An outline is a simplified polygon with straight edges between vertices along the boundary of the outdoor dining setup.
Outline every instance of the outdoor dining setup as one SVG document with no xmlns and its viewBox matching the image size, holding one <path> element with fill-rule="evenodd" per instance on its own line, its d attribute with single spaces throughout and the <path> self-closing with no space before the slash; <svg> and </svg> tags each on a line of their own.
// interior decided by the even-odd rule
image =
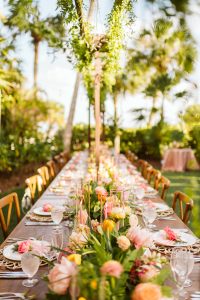
<svg viewBox="0 0 200 300">
<path fill-rule="evenodd" d="M 26 200 L 30 197 L 29 201 L 30 208 L 21 221 L 18 199 L 15 193 L 9 195 L 0 200 L 0 218 L 5 237 L 0 250 L 0 299 L 61 299 L 134 299 L 198 299 L 200 287 L 200 241 L 187 226 L 194 206 L 193 200 L 179 190 L 175 192 L 171 208 L 165 201 L 165 196 L 170 186 L 170 181 L 146 161 L 139 159 L 132 153 L 120 154 L 116 157 L 110 149 L 104 146 L 100 149 L 99 166 L 97 171 L 94 154 L 85 151 L 75 153 L 70 160 L 63 152 L 56 160 L 49 161 L 45 166 L 38 169 L 38 173 L 27 179 Z M 10 216 L 5 220 L 3 214 L 3 206 L 8 206 L 8 211 L 13 204 L 20 224 L 8 235 Z"/>
</svg>

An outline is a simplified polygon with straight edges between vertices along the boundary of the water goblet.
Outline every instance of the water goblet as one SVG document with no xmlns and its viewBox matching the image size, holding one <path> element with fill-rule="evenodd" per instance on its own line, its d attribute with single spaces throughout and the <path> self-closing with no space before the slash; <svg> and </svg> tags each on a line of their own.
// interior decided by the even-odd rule
<svg viewBox="0 0 200 300">
<path fill-rule="evenodd" d="M 177 287 L 177 295 L 179 298 L 184 297 L 186 293 L 183 291 L 184 287 L 184 285 L 188 276 L 188 272 L 189 268 L 188 267 L 188 262 L 184 259 L 186 259 L 185 251 L 177 249 L 175 249 L 172 253 L 171 255 L 170 264 L 174 279 L 176 283 Z"/>
<path fill-rule="evenodd" d="M 52 231 L 52 241 L 51 245 L 56 248 L 58 249 L 58 250 L 55 249 L 56 252 L 57 250 L 56 256 L 57 256 L 58 259 L 59 254 L 59 248 L 61 250 L 63 247 L 63 237 L 64 239 L 63 233 L 63 229 L 61 228 L 56 228 L 56 229 Z"/>
<path fill-rule="evenodd" d="M 40 264 L 40 260 L 34 253 L 28 252 L 26 253 L 24 253 L 21 258 L 21 262 L 22 270 L 27 274 L 29 278 L 28 279 L 23 281 L 22 284 L 23 286 L 28 287 L 33 287 L 38 281 L 38 279 L 34 279 L 32 278 L 37 272 Z"/>
<path fill-rule="evenodd" d="M 151 229 L 155 227 L 154 223 L 153 225 L 152 223 L 156 220 L 157 216 L 157 212 L 155 207 L 148 206 L 144 206 L 146 207 L 143 207 L 142 212 L 143 219 L 145 224 L 148 229 Z"/>
<path fill-rule="evenodd" d="M 141 201 L 144 197 L 145 195 L 145 193 L 144 189 L 140 188 L 141 189 L 136 189 L 135 194 L 136 194 L 136 198 Z"/>
<path fill-rule="evenodd" d="M 193 269 L 194 265 L 194 257 L 192 253 L 188 251 L 186 251 L 185 256 L 186 256 L 186 260 L 188 264 L 188 276 L 190 275 Z M 188 277 L 185 282 L 184 287 L 188 287 L 192 285 L 192 282 Z"/>
<path fill-rule="evenodd" d="M 58 224 L 58 228 L 59 228 L 59 224 L 60 224 L 63 218 L 63 213 L 64 209 L 61 207 L 54 207 L 53 209 L 52 207 L 51 213 L 51 217 L 53 221 L 57 226 Z"/>
</svg>

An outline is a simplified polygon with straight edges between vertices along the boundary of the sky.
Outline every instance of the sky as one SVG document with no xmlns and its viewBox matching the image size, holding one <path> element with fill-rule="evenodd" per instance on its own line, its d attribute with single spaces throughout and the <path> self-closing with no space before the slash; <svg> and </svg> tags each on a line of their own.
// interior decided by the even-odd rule
<svg viewBox="0 0 200 300">
<path fill-rule="evenodd" d="M 55 55 L 52 54 L 46 43 L 41 43 L 39 51 L 39 66 L 38 83 L 39 87 L 47 93 L 48 98 L 59 102 L 63 104 L 65 108 L 65 119 L 67 117 L 69 110 L 76 74 L 71 64 L 67 60 L 65 55 L 61 51 Z M 138 124 L 134 121 L 134 117 L 130 110 L 143 106 L 150 107 L 151 103 L 140 94 L 132 95 L 128 94 L 120 97 L 119 104 L 119 110 L 121 126 L 125 128 L 138 127 Z M 28 34 L 24 34 L 18 38 L 17 45 L 17 56 L 21 58 L 23 72 L 26 78 L 26 86 L 31 87 L 33 83 L 33 49 L 30 41 L 30 37 Z M 178 120 L 177 115 L 179 111 L 191 104 L 200 102 L 200 56 L 199 54 L 196 64 L 195 70 L 191 77 L 199 87 L 192 98 L 188 103 L 181 101 L 174 103 L 167 103 L 165 109 L 165 117 L 166 121 L 172 124 L 177 124 Z M 148 26 L 152 26 L 151 12 L 144 4 L 144 0 L 138 0 L 135 5 L 134 11 L 136 16 L 134 26 L 135 39 L 139 31 L 145 22 Z M 88 102 L 86 93 L 82 85 L 79 91 L 74 123 L 87 123 L 88 117 L 87 112 Z M 95 25 L 98 31 L 103 31 L 104 27 L 105 17 L 112 7 L 112 0 L 98 0 L 98 13 L 95 13 L 97 21 L 94 25 Z M 200 33 L 199 29 L 200 19 L 200 15 L 194 15 L 187 18 L 188 24 L 197 43 L 198 51 L 200 55 Z M 43 16 L 51 15 L 55 12 L 56 4 L 56 0 L 39 0 L 40 5 Z M 113 114 L 113 106 L 112 99 L 108 98 L 106 102 L 107 119 L 111 118 Z M 7 10 L 4 0 L 0 0 L 0 11 L 6 16 Z M 194 7 L 194 11 L 198 8 Z M 94 118 L 92 121 L 94 125 Z"/>
</svg>

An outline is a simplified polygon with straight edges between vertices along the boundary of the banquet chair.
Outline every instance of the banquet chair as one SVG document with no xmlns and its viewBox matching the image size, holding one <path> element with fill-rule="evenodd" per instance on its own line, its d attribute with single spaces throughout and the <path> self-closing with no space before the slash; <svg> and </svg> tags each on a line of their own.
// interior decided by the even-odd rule
<svg viewBox="0 0 200 300">
<path fill-rule="evenodd" d="M 49 170 L 50 179 L 53 180 L 58 172 L 58 170 L 57 170 L 55 162 L 52 160 L 51 160 L 46 163 L 48 164 L 46 164 Z"/>
<path fill-rule="evenodd" d="M 31 196 L 31 200 L 32 204 L 35 202 L 36 198 L 40 197 L 40 196 L 42 193 L 44 189 L 43 184 L 43 183 L 42 179 L 40 175 L 34 175 L 30 177 L 25 180 L 25 182 L 27 186 L 30 190 Z"/>
<path fill-rule="evenodd" d="M 62 169 L 63 165 L 63 160 L 60 155 L 57 155 L 53 157 L 53 159 L 55 162 L 58 169 L 58 172 Z"/>
<path fill-rule="evenodd" d="M 8 234 L 10 224 L 11 216 L 11 214 L 13 218 L 12 210 L 13 206 L 14 205 L 18 223 L 19 223 L 20 219 L 21 216 L 19 203 L 18 196 L 16 193 L 12 193 L 0 199 L 0 222 L 2 229 L 4 237 L 6 238 Z M 5 216 L 3 210 L 3 209 L 7 207 L 8 208 L 7 213 L 7 217 L 5 220 Z"/>
<path fill-rule="evenodd" d="M 154 188 L 158 191 L 160 192 L 160 196 L 164 201 L 168 190 L 170 186 L 170 181 L 165 177 L 159 174 L 157 174 L 155 178 L 155 183 Z"/>
<path fill-rule="evenodd" d="M 151 166 L 147 161 L 139 159 L 141 160 L 138 161 L 138 165 L 142 175 L 146 180 L 147 178 L 147 168 Z"/>
<path fill-rule="evenodd" d="M 38 167 L 37 171 L 40 176 L 41 176 L 43 183 L 44 188 L 47 188 L 48 184 L 49 186 L 50 180 L 49 170 L 47 166 L 43 166 L 39 168 Z"/>
<path fill-rule="evenodd" d="M 153 184 L 151 185 L 155 186 L 156 177 L 157 179 L 160 175 L 161 177 L 161 173 L 160 171 L 156 169 L 151 166 L 150 165 L 147 169 L 147 178 L 146 178 L 149 184 Z"/>
<path fill-rule="evenodd" d="M 172 206 L 173 210 L 175 211 L 177 207 L 177 202 L 178 202 L 180 210 L 180 217 L 182 221 L 186 224 L 187 224 L 190 218 L 193 207 L 193 200 L 187 195 L 179 191 L 178 191 L 174 193 L 174 196 Z"/>
</svg>

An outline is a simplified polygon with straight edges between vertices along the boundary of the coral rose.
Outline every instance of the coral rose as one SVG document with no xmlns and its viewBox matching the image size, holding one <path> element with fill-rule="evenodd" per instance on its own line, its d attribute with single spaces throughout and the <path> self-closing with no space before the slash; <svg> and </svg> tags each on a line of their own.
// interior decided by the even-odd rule
<svg viewBox="0 0 200 300">
<path fill-rule="evenodd" d="M 117 243 L 119 247 L 122 251 L 124 251 L 128 250 L 131 244 L 130 243 L 129 239 L 125 236 L 119 236 L 117 239 Z"/>
<path fill-rule="evenodd" d="M 46 203 L 46 204 L 43 205 L 43 211 L 46 212 L 51 212 L 51 211 L 53 207 L 51 204 Z"/>
<path fill-rule="evenodd" d="M 27 241 L 18 242 L 18 252 L 22 254 L 27 252 L 30 251 L 31 247 L 31 241 L 29 240 L 25 240 Z"/>
<path fill-rule="evenodd" d="M 107 275 L 112 276 L 118 278 L 119 278 L 121 274 L 123 271 L 123 267 L 119 262 L 114 260 L 110 260 L 110 261 L 105 262 L 101 268 L 100 270 L 102 274 L 103 275 Z"/>
<path fill-rule="evenodd" d="M 160 286 L 156 285 L 157 284 L 147 283 L 141 283 L 137 285 L 131 297 L 131 300 L 161 300 L 162 298 L 161 290 Z"/>
<path fill-rule="evenodd" d="M 77 272 L 75 264 L 71 262 L 67 259 L 64 257 L 62 257 L 61 262 L 60 264 L 55 264 L 54 268 L 51 270 L 48 276 L 49 282 L 49 288 L 54 292 L 59 295 L 64 295 L 69 287 L 70 285 L 71 280 L 72 276 L 75 276 Z"/>
</svg>

